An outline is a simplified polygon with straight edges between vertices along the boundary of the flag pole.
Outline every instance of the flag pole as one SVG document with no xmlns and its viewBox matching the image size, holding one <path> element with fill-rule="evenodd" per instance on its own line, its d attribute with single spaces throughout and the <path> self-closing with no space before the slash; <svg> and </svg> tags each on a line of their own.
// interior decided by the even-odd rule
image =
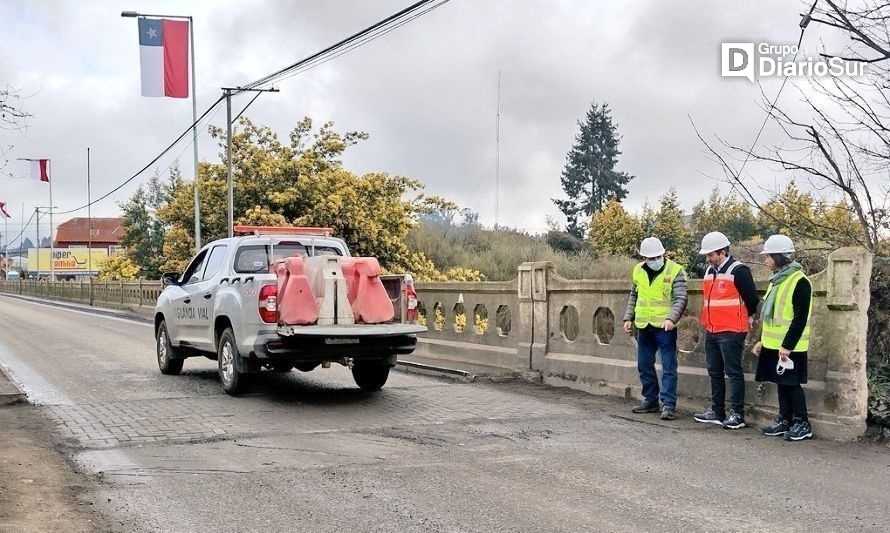
<svg viewBox="0 0 890 533">
<path fill-rule="evenodd" d="M 53 209 L 54 205 L 53 202 L 52 187 L 54 179 L 52 176 L 51 167 L 51 162 L 47 159 L 47 175 L 49 183 L 49 201 L 50 199 L 49 208 L 50 230 L 50 252 L 51 250 L 50 259 L 50 282 L 55 282 L 54 265 L 54 236 L 53 213 Z"/>
<path fill-rule="evenodd" d="M 200 209 L 199 192 L 199 168 L 197 134 L 197 115 L 196 92 L 195 69 L 195 52 L 194 41 L 193 20 L 192 16 L 150 14 L 129 10 L 120 12 L 122 17 L 130 18 L 149 17 L 154 18 L 187 20 L 189 25 L 189 31 L 191 63 L 191 86 L 192 100 L 193 122 L 192 126 L 193 138 L 194 180 L 194 215 L 195 219 L 194 226 L 196 253 L 201 247 Z"/>
<path fill-rule="evenodd" d="M 194 208 L 195 220 L 194 224 L 195 228 L 195 254 L 201 249 L 201 235 L 200 212 L 199 189 L 199 161 L 198 157 L 197 122 L 196 87 L 195 72 L 195 52 L 193 22 L 193 18 L 188 16 L 189 26 L 191 62 L 191 77 L 193 124 L 192 130 L 193 136 L 194 181 Z"/>
<path fill-rule="evenodd" d="M 41 247 L 40 238 L 40 216 L 39 207 L 35 207 L 36 220 L 37 244 L 36 243 L 37 248 L 36 255 L 37 255 L 36 264 L 36 279 L 39 283 L 40 271 L 40 251 Z"/>
</svg>

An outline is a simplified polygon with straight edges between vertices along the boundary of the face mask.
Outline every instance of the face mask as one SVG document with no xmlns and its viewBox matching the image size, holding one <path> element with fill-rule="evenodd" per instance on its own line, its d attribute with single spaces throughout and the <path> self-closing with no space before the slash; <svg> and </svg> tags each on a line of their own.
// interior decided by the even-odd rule
<svg viewBox="0 0 890 533">
<path fill-rule="evenodd" d="M 646 259 L 646 263 L 649 268 L 655 271 L 660 270 L 664 265 L 664 261 L 663 257 L 658 259 Z"/>
</svg>

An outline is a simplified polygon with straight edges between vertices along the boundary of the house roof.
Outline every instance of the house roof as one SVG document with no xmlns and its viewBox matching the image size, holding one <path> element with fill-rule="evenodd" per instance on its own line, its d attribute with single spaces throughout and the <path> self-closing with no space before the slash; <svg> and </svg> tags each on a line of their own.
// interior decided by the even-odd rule
<svg viewBox="0 0 890 533">
<path fill-rule="evenodd" d="M 74 218 L 58 225 L 56 232 L 56 243 L 77 242 L 86 242 L 90 241 L 89 230 L 91 224 L 93 232 L 92 241 L 97 242 L 111 242 L 118 243 L 125 233 L 122 226 L 123 220 L 120 218 L 93 218 L 91 223 L 89 218 Z"/>
</svg>

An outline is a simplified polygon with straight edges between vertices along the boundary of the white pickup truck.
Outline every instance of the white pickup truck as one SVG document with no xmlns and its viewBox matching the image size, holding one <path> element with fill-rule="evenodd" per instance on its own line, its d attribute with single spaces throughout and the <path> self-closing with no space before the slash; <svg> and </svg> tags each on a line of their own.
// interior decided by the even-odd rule
<svg viewBox="0 0 890 533">
<path fill-rule="evenodd" d="M 213 241 L 202 248 L 182 273 L 167 273 L 161 278 L 165 287 L 156 304 L 154 321 L 158 364 L 162 374 L 180 374 L 185 358 L 203 356 L 217 360 L 222 387 L 229 395 L 242 391 L 247 376 L 263 371 L 288 372 L 294 368 L 307 372 L 319 366 L 326 368 L 334 362 L 350 367 L 357 386 L 368 391 L 379 390 L 385 383 L 398 355 L 412 353 L 416 345 L 416 334 L 428 329 L 416 324 L 416 295 L 410 275 L 380 275 L 381 280 L 394 307 L 392 321 L 374 324 L 326 322 L 322 324 L 289 325 L 279 321 L 276 262 L 292 256 L 311 258 L 320 256 L 351 257 L 344 240 L 330 236 L 330 230 L 322 228 L 271 228 L 247 226 L 236 228 L 236 232 L 252 234 Z"/>
</svg>

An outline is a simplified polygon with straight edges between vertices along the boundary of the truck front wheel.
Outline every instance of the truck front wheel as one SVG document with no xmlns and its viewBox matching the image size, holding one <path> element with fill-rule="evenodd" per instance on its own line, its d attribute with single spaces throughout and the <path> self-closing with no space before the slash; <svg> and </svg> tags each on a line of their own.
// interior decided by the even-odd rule
<svg viewBox="0 0 890 533">
<path fill-rule="evenodd" d="M 176 348 L 172 346 L 166 326 L 166 322 L 162 320 L 157 329 L 156 340 L 156 349 L 158 365 L 162 374 L 169 375 L 179 375 L 182 371 L 184 360 L 180 358 Z"/>
<path fill-rule="evenodd" d="M 243 388 L 246 377 L 245 373 L 239 369 L 241 365 L 240 357 L 232 328 L 225 329 L 220 338 L 218 350 L 218 363 L 219 373 L 223 390 L 228 394 L 233 395 L 237 395 Z"/>
<path fill-rule="evenodd" d="M 352 369 L 352 373 L 355 381 L 359 388 L 367 392 L 372 392 L 380 390 L 386 382 L 391 368 L 388 364 L 378 364 L 356 364 Z"/>
</svg>

